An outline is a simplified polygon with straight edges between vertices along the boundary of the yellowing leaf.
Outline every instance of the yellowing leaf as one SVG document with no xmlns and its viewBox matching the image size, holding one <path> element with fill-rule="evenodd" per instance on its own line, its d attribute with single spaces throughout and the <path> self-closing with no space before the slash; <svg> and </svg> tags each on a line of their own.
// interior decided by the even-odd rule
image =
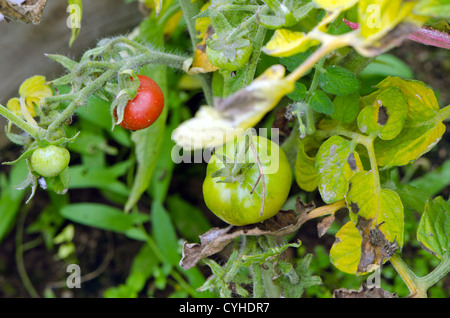
<svg viewBox="0 0 450 318">
<path fill-rule="evenodd" d="M 265 46 L 262 50 L 265 53 L 272 56 L 281 57 L 287 57 L 298 53 L 305 52 L 307 49 L 320 43 L 318 40 L 311 39 L 308 35 L 303 32 L 299 32 L 293 31 L 286 29 L 277 29 L 270 40 Z"/>
<path fill-rule="evenodd" d="M 162 8 L 163 4 L 163 0 L 138 0 L 141 2 L 148 8 L 151 9 L 155 9 L 156 15 L 157 16 L 158 16 Z"/>
<path fill-rule="evenodd" d="M 381 189 L 376 183 L 372 171 L 362 171 L 357 173 L 351 178 L 348 192 L 346 196 L 346 202 L 350 212 L 350 221 L 343 226 L 337 233 L 335 242 L 330 251 L 330 259 L 335 266 L 346 273 L 358 274 L 371 272 L 392 256 L 402 243 L 403 239 L 403 206 L 400 197 L 392 190 Z"/>
<path fill-rule="evenodd" d="M 401 22 L 404 21 L 416 23 L 418 26 L 426 21 L 426 19 L 412 14 L 413 9 L 418 2 L 416 1 L 390 0 L 360 0 L 358 7 L 358 21 L 360 25 L 360 29 L 361 35 L 365 38 L 367 42 L 374 42 L 384 36 Z"/>
<path fill-rule="evenodd" d="M 348 221 L 336 234 L 336 239 L 330 250 L 330 261 L 340 270 L 346 273 L 352 274 L 356 274 L 358 270 L 358 266 L 361 256 L 361 250 L 362 238 L 358 230 L 355 225 L 352 221 Z"/>
<path fill-rule="evenodd" d="M 315 2 L 319 7 L 324 9 L 328 11 L 342 10 L 346 10 L 354 5 L 359 1 L 357 0 L 314 0 L 314 4 Z"/>
<path fill-rule="evenodd" d="M 332 136 L 321 145 L 316 156 L 316 171 L 318 175 L 318 186 L 322 199 L 329 204 L 343 199 L 349 187 L 349 181 L 353 174 L 362 169 L 362 165 L 358 153 L 354 151 L 355 144 L 339 136 Z"/>
<path fill-rule="evenodd" d="M 199 76 L 185 74 L 181 75 L 176 87 L 182 90 L 190 90 L 201 89 L 201 80 L 197 77 Z"/>
<path fill-rule="evenodd" d="M 294 83 L 284 79 L 285 68 L 281 65 L 273 65 L 257 78 L 248 86 L 243 88 L 226 98 L 217 100 L 214 108 L 210 106 L 202 106 L 194 117 L 184 122 L 175 129 L 172 135 L 172 139 L 176 142 L 178 146 L 191 150 L 220 146 L 232 139 L 235 136 L 241 135 L 245 130 L 254 126 L 263 118 L 265 114 L 274 108 L 282 97 L 294 90 Z"/>
<path fill-rule="evenodd" d="M 378 165 L 388 167 L 405 165 L 421 156 L 432 148 L 440 139 L 445 131 L 445 126 L 439 120 L 439 106 L 433 91 L 421 82 L 412 80 L 405 80 L 395 77 L 388 77 L 377 85 L 378 91 L 368 96 L 363 100 L 363 104 L 370 103 L 380 94 L 379 91 L 385 91 L 394 87 L 400 89 L 407 103 L 408 109 L 407 116 L 402 130 L 398 136 L 391 140 L 375 140 L 374 144 Z"/>
<path fill-rule="evenodd" d="M 181 19 L 183 13 L 182 12 L 181 10 L 170 17 L 164 26 L 163 33 L 166 37 L 170 37 L 178 25 Z"/>
<path fill-rule="evenodd" d="M 211 19 L 207 17 L 196 19 L 195 24 L 195 28 L 197 32 L 197 37 L 201 39 L 196 48 L 194 52 L 193 58 L 186 62 L 184 67 L 184 71 L 191 75 L 201 73 L 205 73 L 214 72 L 220 68 L 211 64 L 207 56 L 206 51 L 206 40 L 215 32 L 211 25 Z M 209 7 L 210 3 L 209 2 L 202 6 L 201 12 L 205 10 Z"/>
<path fill-rule="evenodd" d="M 305 138 L 299 142 L 297 156 L 294 169 L 296 181 L 300 188 L 306 191 L 311 192 L 317 188 L 318 178 L 315 167 L 315 158 L 308 155 L 307 151 L 314 148 L 314 142 L 309 138 Z"/>
<path fill-rule="evenodd" d="M 200 17 L 202 18 L 197 18 L 195 22 L 195 28 L 197 32 L 197 37 L 203 39 L 204 39 L 208 29 L 211 24 L 211 19 L 208 17 Z M 208 2 L 204 4 L 201 9 L 202 12 L 206 10 L 210 5 L 210 2 Z"/>
<path fill-rule="evenodd" d="M 421 126 L 403 128 L 402 132 L 395 138 L 391 140 L 375 140 L 374 145 L 378 165 L 386 167 L 405 165 L 415 160 L 432 149 L 440 140 L 446 129 L 445 125 L 441 122 L 437 123 L 425 124 Z"/>
<path fill-rule="evenodd" d="M 408 106 L 408 111 L 406 125 L 429 120 L 436 116 L 439 109 L 439 105 L 434 92 L 423 83 L 415 80 L 405 80 L 398 77 L 388 77 L 378 84 L 377 88 L 381 90 L 387 89 L 392 87 L 396 87 L 400 89 L 406 99 Z"/>
<path fill-rule="evenodd" d="M 403 127 L 404 122 L 407 115 L 407 111 L 408 107 L 404 96 L 399 88 L 395 87 L 390 88 L 382 91 L 377 97 L 374 103 L 365 107 L 358 116 L 358 128 L 364 133 L 370 135 L 377 135 L 382 139 L 387 140 L 395 138 L 399 134 Z"/>
<path fill-rule="evenodd" d="M 403 206 L 400 198 L 397 193 L 391 190 L 379 188 L 375 182 L 375 177 L 372 171 L 362 171 L 355 174 L 350 180 L 349 190 L 346 196 L 346 201 L 350 211 L 351 218 L 355 221 L 356 216 L 365 218 L 367 220 L 373 220 L 372 224 L 372 228 L 381 223 L 380 229 L 385 235 L 387 240 L 391 242 L 395 241 L 401 246 L 403 242 Z"/>
</svg>

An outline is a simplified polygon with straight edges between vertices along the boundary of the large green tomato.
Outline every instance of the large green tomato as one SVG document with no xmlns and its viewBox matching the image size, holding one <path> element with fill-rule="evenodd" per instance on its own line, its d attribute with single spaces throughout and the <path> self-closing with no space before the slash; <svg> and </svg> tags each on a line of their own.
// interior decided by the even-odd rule
<svg viewBox="0 0 450 318">
<path fill-rule="evenodd" d="M 69 151 L 65 148 L 52 145 L 41 148 L 36 149 L 33 153 L 31 157 L 31 164 L 33 169 L 40 175 L 44 177 L 52 177 L 56 176 L 62 172 L 68 165 L 70 160 L 70 155 Z"/>
<path fill-rule="evenodd" d="M 203 184 L 203 194 L 206 205 L 214 214 L 227 223 L 239 226 L 261 222 L 273 216 L 281 209 L 287 198 L 291 187 L 292 177 L 291 169 L 283 150 L 275 143 L 261 136 L 252 136 L 252 141 L 257 153 L 264 178 L 264 184 L 262 178 L 258 179 L 260 175 L 260 168 L 256 162 L 253 149 L 249 146 L 245 163 L 255 163 L 239 175 L 229 177 L 217 176 L 217 171 L 223 171 L 229 169 L 232 161 L 236 161 L 236 149 L 241 149 L 245 143 L 245 136 L 241 136 L 234 141 L 217 150 L 211 158 L 207 167 L 207 174 Z M 223 154 L 228 158 L 227 165 L 223 163 Z M 266 194 L 263 199 L 264 189 Z M 262 210 L 263 200 L 264 206 Z"/>
</svg>

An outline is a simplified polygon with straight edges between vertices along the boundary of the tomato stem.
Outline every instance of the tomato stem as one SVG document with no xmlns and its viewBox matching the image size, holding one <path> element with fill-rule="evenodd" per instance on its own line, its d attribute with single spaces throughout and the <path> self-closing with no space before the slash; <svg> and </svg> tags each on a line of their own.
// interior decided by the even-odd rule
<svg viewBox="0 0 450 318">
<path fill-rule="evenodd" d="M 263 45 L 267 29 L 263 26 L 259 24 L 255 37 L 252 42 L 253 47 L 251 55 L 245 71 L 242 87 L 248 86 L 253 81 L 256 70 L 259 60 L 262 45 Z"/>
<path fill-rule="evenodd" d="M 0 115 L 4 116 L 6 119 L 21 129 L 26 132 L 34 138 L 38 135 L 40 128 L 25 121 L 16 115 L 8 109 L 2 105 L 0 103 Z"/>
<path fill-rule="evenodd" d="M 191 2 L 191 0 L 179 0 L 179 1 L 183 14 L 191 41 L 193 51 L 197 49 L 198 40 L 196 35 L 195 22 L 194 16 L 195 16 L 199 13 L 198 2 Z M 202 73 L 198 75 L 200 79 L 202 88 L 205 98 L 207 104 L 213 107 L 214 103 L 211 85 L 212 79 L 212 75 L 208 73 Z"/>
<path fill-rule="evenodd" d="M 55 120 L 47 129 L 47 137 L 49 138 L 57 128 L 58 128 L 69 118 L 73 115 L 78 107 L 84 104 L 84 101 L 93 93 L 101 87 L 104 83 L 110 79 L 116 74 L 117 70 L 113 68 L 107 71 L 100 76 L 95 80 L 80 91 L 77 99 L 73 100 L 69 105 Z"/>
<path fill-rule="evenodd" d="M 253 152 L 255 159 L 256 162 L 258 166 L 259 171 L 259 175 L 257 180 L 250 193 L 251 194 L 253 194 L 253 192 L 260 180 L 261 178 L 262 180 L 262 188 L 263 186 L 262 201 L 260 215 L 263 215 L 264 211 L 265 202 L 266 194 L 266 187 L 264 175 L 257 151 L 255 147 L 251 138 L 250 139 L 250 146 Z"/>
</svg>

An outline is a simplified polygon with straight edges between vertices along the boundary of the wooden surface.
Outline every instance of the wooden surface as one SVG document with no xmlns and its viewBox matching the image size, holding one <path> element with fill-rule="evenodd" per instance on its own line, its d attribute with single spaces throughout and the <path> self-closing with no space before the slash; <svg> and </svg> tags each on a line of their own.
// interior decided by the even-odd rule
<svg viewBox="0 0 450 318">
<path fill-rule="evenodd" d="M 45 75 L 49 80 L 65 72 L 63 68 L 56 63 L 45 57 L 43 53 L 53 53 L 64 54 L 74 58 L 79 57 L 86 49 L 94 47 L 98 40 L 104 37 L 129 33 L 142 21 L 143 17 L 138 8 L 138 1 L 126 5 L 124 0 L 83 0 L 83 17 L 81 23 L 81 30 L 79 36 L 71 48 L 68 47 L 71 31 L 67 26 L 67 0 L 49 0 L 39 25 L 26 24 L 12 21 L 8 23 L 4 21 L 0 21 L 0 104 L 5 105 L 10 98 L 18 95 L 18 88 L 25 79 L 34 75 Z M 0 132 L 0 149 L 5 144 L 4 133 Z M 0 118 L 0 131 L 3 131 L 5 120 Z"/>
</svg>

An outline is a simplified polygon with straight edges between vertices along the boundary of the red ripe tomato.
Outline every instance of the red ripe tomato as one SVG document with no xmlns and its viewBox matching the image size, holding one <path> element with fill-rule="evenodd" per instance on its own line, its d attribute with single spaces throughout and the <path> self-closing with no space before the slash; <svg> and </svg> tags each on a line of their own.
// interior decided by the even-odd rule
<svg viewBox="0 0 450 318">
<path fill-rule="evenodd" d="M 162 91 L 158 84 L 148 77 L 142 75 L 138 75 L 140 83 L 136 97 L 134 99 L 129 101 L 124 110 L 124 114 L 122 122 L 119 124 L 124 128 L 130 130 L 140 130 L 148 127 L 156 121 L 162 112 L 164 105 L 164 96 Z"/>
</svg>

